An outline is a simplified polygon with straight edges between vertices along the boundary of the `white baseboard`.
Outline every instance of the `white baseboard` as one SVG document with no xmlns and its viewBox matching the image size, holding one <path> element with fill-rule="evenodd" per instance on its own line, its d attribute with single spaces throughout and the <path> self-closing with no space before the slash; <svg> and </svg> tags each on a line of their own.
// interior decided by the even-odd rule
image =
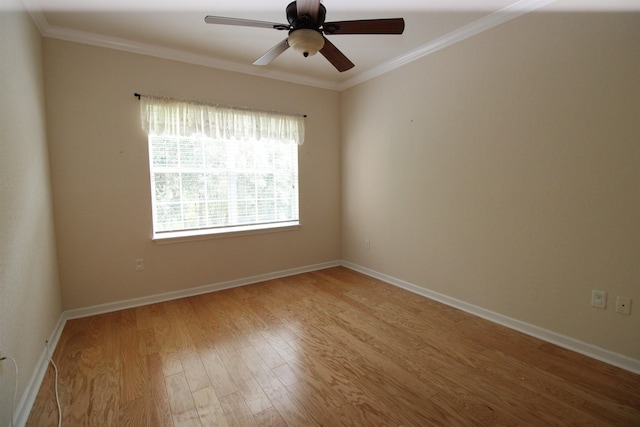
<svg viewBox="0 0 640 427">
<path fill-rule="evenodd" d="M 161 302 L 203 294 L 318 270 L 339 266 L 343 266 L 381 280 L 430 299 L 437 301 L 485 319 L 587 356 L 635 373 L 640 374 L 640 361 L 595 346 L 485 309 L 393 277 L 346 261 L 334 261 L 274 272 L 205 286 L 144 297 L 70 310 L 63 312 L 49 339 L 49 348 L 53 354 L 67 320 L 100 314 Z M 16 427 L 23 427 L 26 423 L 49 365 L 49 356 L 44 348 L 27 386 L 17 406 L 14 419 Z"/>
<path fill-rule="evenodd" d="M 49 366 L 49 356 L 45 345 L 38 361 L 32 375 L 16 407 L 14 418 L 14 426 L 19 427 L 25 426 L 47 370 Z M 63 313 L 60 317 L 53 331 L 48 340 L 50 352 L 53 353 L 57 345 L 66 321 Z"/>
<path fill-rule="evenodd" d="M 323 263 L 258 275 L 189 289 L 159 294 L 152 295 L 144 297 L 87 307 L 78 309 L 68 310 L 64 314 L 66 320 L 85 317 L 146 305 L 193 296 L 199 295 L 265 281 L 337 266 L 342 265 L 341 261 L 334 261 Z"/>
<path fill-rule="evenodd" d="M 581 341 L 495 312 L 474 305 L 393 277 L 343 260 L 342 265 L 346 267 L 412 292 L 498 324 L 518 331 L 564 348 L 640 375 L 640 361 Z"/>
<path fill-rule="evenodd" d="M 273 272 L 245 278 L 178 291 L 159 294 L 138 298 L 65 311 L 61 315 L 57 324 L 48 341 L 51 354 L 55 350 L 67 320 L 85 317 L 161 302 L 223 290 L 260 282 L 342 265 L 340 260 Z M 45 348 L 44 348 L 26 388 L 16 408 L 13 424 L 17 427 L 24 427 L 27 421 L 49 365 L 49 357 Z"/>
</svg>

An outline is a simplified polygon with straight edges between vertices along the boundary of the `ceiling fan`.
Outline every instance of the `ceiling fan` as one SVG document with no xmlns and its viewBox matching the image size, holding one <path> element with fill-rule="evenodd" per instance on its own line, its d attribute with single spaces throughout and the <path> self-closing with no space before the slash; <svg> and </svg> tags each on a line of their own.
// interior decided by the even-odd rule
<svg viewBox="0 0 640 427">
<path fill-rule="evenodd" d="M 319 52 L 339 71 L 343 72 L 353 68 L 354 64 L 327 39 L 324 35 L 357 34 L 402 34 L 405 26 L 403 18 L 377 19 L 325 22 L 326 8 L 317 0 L 298 0 L 290 3 L 286 8 L 286 13 L 288 24 L 215 16 L 205 16 L 205 22 L 209 24 L 217 24 L 269 28 L 289 32 L 288 37 L 268 51 L 252 64 L 257 65 L 266 65 L 270 63 L 290 47 L 307 57 Z"/>
</svg>

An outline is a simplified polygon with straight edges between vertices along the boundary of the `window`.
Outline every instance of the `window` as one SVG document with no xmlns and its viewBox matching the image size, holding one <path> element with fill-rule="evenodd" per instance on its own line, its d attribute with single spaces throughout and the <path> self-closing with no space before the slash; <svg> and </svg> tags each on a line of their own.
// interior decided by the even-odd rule
<svg viewBox="0 0 640 427">
<path fill-rule="evenodd" d="M 303 134 L 298 116 L 240 110 L 153 98 L 142 106 L 143 127 L 148 133 L 154 239 L 278 228 L 299 225 L 298 192 L 298 142 Z"/>
</svg>

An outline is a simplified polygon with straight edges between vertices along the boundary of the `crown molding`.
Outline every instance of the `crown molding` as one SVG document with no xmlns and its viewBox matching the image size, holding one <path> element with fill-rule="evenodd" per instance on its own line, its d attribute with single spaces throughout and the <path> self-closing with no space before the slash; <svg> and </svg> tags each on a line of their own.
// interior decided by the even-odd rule
<svg viewBox="0 0 640 427">
<path fill-rule="evenodd" d="M 305 77 L 297 74 L 268 70 L 261 68 L 213 58 L 208 56 L 196 54 L 175 49 L 153 45 L 110 36 L 60 27 L 46 25 L 40 32 L 43 37 L 51 38 L 85 44 L 166 59 L 234 72 L 283 81 L 332 90 L 338 90 L 338 85 L 334 83 Z"/>
<path fill-rule="evenodd" d="M 91 45 L 198 65 L 218 69 L 325 89 L 337 91 L 342 91 L 385 74 L 419 59 L 492 28 L 550 4 L 559 0 L 519 0 L 506 7 L 461 27 L 406 54 L 365 71 L 341 83 L 318 79 L 309 78 L 298 74 L 269 70 L 262 68 L 214 58 L 150 44 L 142 43 L 110 36 L 49 25 L 43 13 L 29 0 L 21 0 L 32 17 L 42 36 L 62 40 Z"/>
<path fill-rule="evenodd" d="M 463 26 L 416 49 L 404 55 L 398 57 L 388 62 L 372 68 L 340 84 L 338 90 L 341 91 L 365 82 L 374 78 L 385 74 L 419 59 L 502 24 L 557 1 L 558 0 L 521 0 L 506 7 L 488 15 Z"/>
</svg>

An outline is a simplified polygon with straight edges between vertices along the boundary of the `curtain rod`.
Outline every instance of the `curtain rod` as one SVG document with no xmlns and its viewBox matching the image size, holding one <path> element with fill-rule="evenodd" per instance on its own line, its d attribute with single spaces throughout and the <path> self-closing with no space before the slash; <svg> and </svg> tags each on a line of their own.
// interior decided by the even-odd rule
<svg viewBox="0 0 640 427">
<path fill-rule="evenodd" d="M 145 96 L 141 94 L 136 92 L 135 94 L 134 92 L 134 97 L 137 97 L 139 101 L 140 100 L 142 96 Z M 307 115 L 305 114 L 301 115 L 305 118 L 307 118 Z"/>
</svg>

